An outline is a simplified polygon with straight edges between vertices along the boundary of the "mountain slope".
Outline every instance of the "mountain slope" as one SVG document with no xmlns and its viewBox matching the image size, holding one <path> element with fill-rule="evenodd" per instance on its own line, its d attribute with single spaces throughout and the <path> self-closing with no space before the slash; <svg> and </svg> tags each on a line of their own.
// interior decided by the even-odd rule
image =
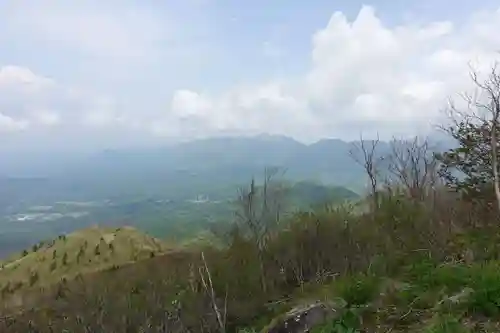
<svg viewBox="0 0 500 333">
<path fill-rule="evenodd" d="M 120 265 L 150 257 L 167 250 L 167 245 L 157 239 L 146 235 L 131 227 L 124 227 L 115 229 L 107 228 L 92 227 L 87 229 L 77 231 L 67 235 L 61 235 L 56 239 L 46 242 L 41 242 L 1 263 L 0 270 L 0 288 L 4 296 L 18 290 L 33 287 L 43 287 L 59 281 L 64 278 L 69 279 L 80 274 L 84 274 Z"/>
</svg>

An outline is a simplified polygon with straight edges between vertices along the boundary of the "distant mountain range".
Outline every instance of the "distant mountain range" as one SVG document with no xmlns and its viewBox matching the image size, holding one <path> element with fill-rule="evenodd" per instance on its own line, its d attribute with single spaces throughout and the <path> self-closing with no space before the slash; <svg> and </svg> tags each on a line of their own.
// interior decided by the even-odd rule
<svg viewBox="0 0 500 333">
<path fill-rule="evenodd" d="M 74 164 L 58 174 L 56 178 L 65 180 L 64 184 L 72 183 L 74 188 L 84 188 L 91 184 L 95 187 L 97 183 L 103 187 L 126 185 L 135 189 L 131 184 L 151 189 L 159 185 L 164 186 L 179 187 L 180 191 L 187 187 L 212 187 L 216 184 L 226 184 L 247 183 L 252 176 L 258 177 L 262 175 L 265 167 L 279 167 L 286 170 L 286 177 L 292 180 L 310 180 L 347 187 L 358 191 L 363 184 L 363 170 L 349 156 L 350 143 L 335 139 L 322 140 L 308 146 L 288 137 L 274 136 L 259 136 L 257 137 L 234 137 L 199 140 L 160 148 L 120 150 L 109 150 L 91 156 Z M 381 143 L 381 151 L 387 150 L 387 143 Z"/>
<path fill-rule="evenodd" d="M 156 148 L 108 150 L 98 153 L 65 161 L 59 157 L 56 162 L 37 168 L 37 176 L 46 176 L 52 180 L 51 186 L 63 186 L 77 192 L 100 188 L 106 192 L 107 188 L 126 192 L 131 188 L 137 190 L 136 184 L 145 190 L 167 186 L 183 188 L 191 186 L 211 186 L 216 183 L 223 184 L 248 182 L 251 177 L 262 175 L 265 167 L 274 166 L 286 169 L 286 176 L 293 180 L 311 180 L 343 186 L 356 191 L 362 190 L 365 179 L 362 168 L 353 161 L 349 154 L 352 143 L 336 139 L 324 139 L 312 144 L 307 145 L 285 136 L 261 135 L 252 137 L 224 137 L 205 139 Z M 379 142 L 380 154 L 387 153 L 389 148 L 388 142 Z M 443 146 L 449 146 L 450 142 L 445 142 Z"/>
</svg>

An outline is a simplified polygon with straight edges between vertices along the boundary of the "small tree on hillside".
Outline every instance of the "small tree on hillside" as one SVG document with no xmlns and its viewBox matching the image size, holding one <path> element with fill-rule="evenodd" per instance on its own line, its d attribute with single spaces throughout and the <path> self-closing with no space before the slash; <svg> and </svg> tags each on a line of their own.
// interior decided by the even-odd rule
<svg viewBox="0 0 500 333">
<path fill-rule="evenodd" d="M 57 263 L 56 261 L 52 261 L 49 267 L 50 271 L 54 271 L 57 267 Z"/>
<path fill-rule="evenodd" d="M 437 156 L 441 164 L 440 173 L 444 178 L 449 186 L 465 194 L 471 198 L 484 198 L 493 191 L 497 205 L 500 210 L 500 190 L 498 144 L 499 146 L 500 96 L 500 73 L 496 63 L 485 79 L 480 79 L 477 71 L 471 71 L 471 79 L 476 88 L 476 93 L 472 95 L 465 95 L 464 98 L 468 106 L 466 110 L 459 110 L 453 103 L 448 111 L 453 125 L 443 128 L 458 143 L 458 147 Z"/>
<path fill-rule="evenodd" d="M 85 250 L 83 246 L 82 245 L 79 249 L 78 253 L 77 254 L 76 259 L 77 263 L 80 263 L 81 258 L 85 255 Z"/>
<path fill-rule="evenodd" d="M 39 276 L 38 272 L 34 271 L 36 272 L 31 272 L 29 279 L 29 285 L 32 286 L 39 280 Z"/>
<path fill-rule="evenodd" d="M 485 194 L 485 189 L 491 185 L 493 180 L 492 157 L 490 153 L 491 145 L 491 131 L 486 124 L 479 125 L 468 120 L 464 120 L 447 129 L 453 138 L 457 140 L 458 147 L 436 155 L 441 164 L 439 172 L 449 187 L 466 195 L 467 196 L 476 198 Z"/>
<path fill-rule="evenodd" d="M 264 263 L 264 255 L 266 247 L 272 232 L 277 227 L 281 220 L 284 209 L 287 191 L 286 185 L 276 179 L 280 172 L 279 168 L 266 168 L 264 172 L 264 180 L 261 186 L 256 185 L 255 179 L 252 179 L 249 188 L 240 188 L 237 200 L 237 208 L 236 215 L 238 225 L 245 234 L 253 241 L 257 248 L 262 287 L 265 292 L 267 288 Z"/>
</svg>

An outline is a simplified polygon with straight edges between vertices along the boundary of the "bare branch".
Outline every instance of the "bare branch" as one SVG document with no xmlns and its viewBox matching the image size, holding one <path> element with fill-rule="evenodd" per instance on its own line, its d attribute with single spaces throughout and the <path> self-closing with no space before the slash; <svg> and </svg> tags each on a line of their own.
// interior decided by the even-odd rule
<svg viewBox="0 0 500 333">
<path fill-rule="evenodd" d="M 487 141 L 475 142 L 469 144 L 480 144 L 482 147 L 473 147 L 477 152 L 486 155 L 490 157 L 488 163 L 491 168 L 490 172 L 498 208 L 500 212 L 500 186 L 498 146 L 499 136 L 498 134 L 500 117 L 500 74 L 498 68 L 498 63 L 495 63 L 487 75 L 483 78 L 477 70 L 470 66 L 470 78 L 474 86 L 474 93 L 470 95 L 464 93 L 463 97 L 466 102 L 468 107 L 465 111 L 459 110 L 452 104 L 449 110 L 452 119 L 462 118 L 461 122 L 454 122 L 447 132 L 457 139 L 464 135 L 467 135 L 473 131 Z M 475 156 L 481 159 L 488 160 L 483 157 Z M 463 134 L 465 130 L 467 134 Z"/>
<path fill-rule="evenodd" d="M 216 316 L 219 327 L 221 333 L 225 333 L 225 328 L 226 324 L 225 320 L 226 316 L 226 313 L 222 316 L 220 311 L 217 305 L 217 301 L 214 289 L 213 290 L 213 285 L 211 275 L 207 263 L 205 259 L 204 252 L 201 252 L 201 255 L 205 271 L 203 272 L 201 266 L 199 269 L 200 275 L 204 289 L 209 294 L 211 301 L 212 306 Z M 225 301 L 227 304 L 227 289 L 226 290 L 226 296 Z M 208 280 L 208 285 L 205 279 L 205 274 Z M 224 311 L 226 311 L 226 303 L 224 306 Z"/>
<path fill-rule="evenodd" d="M 412 140 L 402 140 L 394 138 L 390 144 L 391 153 L 387 156 L 389 174 L 388 185 L 394 185 L 402 187 L 411 198 L 420 199 L 434 187 L 438 178 L 437 174 L 438 168 L 437 161 L 430 147 L 427 139 L 420 139 L 416 137 Z"/>
<path fill-rule="evenodd" d="M 377 147 L 380 141 L 378 134 L 376 140 L 373 140 L 368 144 L 363 138 L 361 133 L 359 142 L 353 143 L 349 153 L 352 159 L 361 166 L 363 167 L 369 179 L 370 185 L 370 194 L 372 198 L 372 210 L 377 209 L 379 201 L 377 192 L 378 180 L 378 163 L 380 160 L 380 158 L 376 156 Z"/>
<path fill-rule="evenodd" d="M 278 168 L 266 168 L 264 171 L 263 184 L 258 187 L 253 178 L 248 189 L 244 188 L 240 189 L 237 202 L 238 208 L 236 212 L 238 223 L 250 238 L 256 245 L 260 269 L 261 281 L 263 290 L 267 291 L 267 282 L 265 268 L 264 255 L 267 245 L 272 233 L 281 221 L 287 192 L 286 188 L 282 182 L 275 180 L 276 175 L 281 175 L 286 171 Z"/>
</svg>

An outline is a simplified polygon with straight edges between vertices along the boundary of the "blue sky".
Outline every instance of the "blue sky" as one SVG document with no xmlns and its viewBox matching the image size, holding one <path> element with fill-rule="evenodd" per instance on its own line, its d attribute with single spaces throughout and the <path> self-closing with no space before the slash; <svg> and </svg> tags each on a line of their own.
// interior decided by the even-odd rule
<svg viewBox="0 0 500 333">
<path fill-rule="evenodd" d="M 312 141 L 323 137 L 356 138 L 361 131 L 369 136 L 379 132 L 384 136 L 423 133 L 440 118 L 439 110 L 444 107 L 449 96 L 469 88 L 467 77 L 467 61 L 473 61 L 487 69 L 500 49 L 500 5 L 497 1 L 407 0 L 394 1 L 258 0 L 254 1 L 204 0 L 162 1 L 101 0 L 45 1 L 12 0 L 0 3 L 0 149 L 89 149 L 162 143 L 174 140 L 225 134 L 256 134 L 260 132 L 289 135 L 304 141 Z"/>
</svg>

